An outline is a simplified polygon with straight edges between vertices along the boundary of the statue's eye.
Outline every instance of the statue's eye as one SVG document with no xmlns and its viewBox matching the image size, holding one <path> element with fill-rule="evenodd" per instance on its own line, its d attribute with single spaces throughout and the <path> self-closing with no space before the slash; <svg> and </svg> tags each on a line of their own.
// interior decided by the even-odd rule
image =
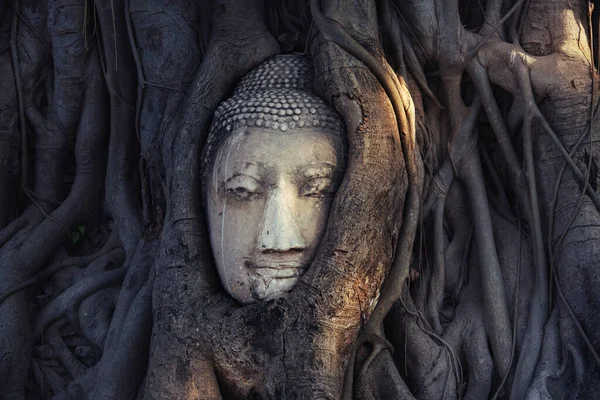
<svg viewBox="0 0 600 400">
<path fill-rule="evenodd" d="M 319 198 L 331 196 L 335 193 L 335 189 L 331 178 L 319 177 L 310 180 L 303 185 L 300 191 L 300 195 L 306 197 L 310 197 Z"/>
<path fill-rule="evenodd" d="M 225 184 L 225 192 L 227 196 L 242 201 L 246 201 L 251 200 L 259 196 L 262 192 L 262 188 L 259 182 L 254 178 L 244 175 L 238 175 L 229 179 Z"/>
</svg>

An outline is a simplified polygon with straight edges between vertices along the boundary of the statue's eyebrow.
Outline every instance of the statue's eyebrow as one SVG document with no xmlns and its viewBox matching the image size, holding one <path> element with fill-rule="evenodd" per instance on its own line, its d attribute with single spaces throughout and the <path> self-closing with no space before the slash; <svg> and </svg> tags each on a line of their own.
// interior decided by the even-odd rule
<svg viewBox="0 0 600 400">
<path fill-rule="evenodd" d="M 245 176 L 250 177 L 256 179 L 257 177 L 253 175 L 242 172 L 236 172 L 233 174 L 224 181 L 227 182 L 228 182 L 235 178 L 239 177 L 243 177 Z"/>
<path fill-rule="evenodd" d="M 332 163 L 328 162 L 320 162 L 302 166 L 297 168 L 295 172 L 304 176 L 313 177 L 330 176 L 328 175 L 334 176 L 336 169 L 336 165 Z"/>
<path fill-rule="evenodd" d="M 225 180 L 231 179 L 233 177 L 242 174 L 249 175 L 254 177 L 258 179 L 262 177 L 266 174 L 267 169 L 264 163 L 257 162 L 237 161 L 230 164 L 229 168 L 227 168 L 227 176 L 223 176 Z M 225 172 L 225 168 L 221 171 Z"/>
<path fill-rule="evenodd" d="M 229 183 L 236 178 L 241 177 L 247 177 L 251 179 L 251 181 L 255 181 L 258 186 L 259 187 L 263 187 L 264 185 L 260 176 L 253 174 L 242 172 L 235 172 L 230 176 L 220 182 L 219 187 L 219 191 L 223 193 L 226 191 L 226 188 Z"/>
</svg>

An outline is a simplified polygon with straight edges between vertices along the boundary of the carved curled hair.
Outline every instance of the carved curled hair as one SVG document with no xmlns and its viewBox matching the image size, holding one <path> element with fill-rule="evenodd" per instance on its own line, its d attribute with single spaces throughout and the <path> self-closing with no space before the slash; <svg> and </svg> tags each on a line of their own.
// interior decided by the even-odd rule
<svg viewBox="0 0 600 400">
<path fill-rule="evenodd" d="M 217 108 L 211 124 L 207 140 L 202 152 L 201 165 L 205 182 L 217 152 L 224 140 L 240 128 L 258 127 L 279 131 L 283 134 L 304 129 L 318 129 L 340 137 L 346 149 L 344 125 L 340 117 L 324 100 L 317 96 L 314 90 L 312 61 L 308 56 L 287 54 L 276 56 L 266 61 L 246 75 L 237 86 L 232 97 L 225 101 Z"/>
</svg>

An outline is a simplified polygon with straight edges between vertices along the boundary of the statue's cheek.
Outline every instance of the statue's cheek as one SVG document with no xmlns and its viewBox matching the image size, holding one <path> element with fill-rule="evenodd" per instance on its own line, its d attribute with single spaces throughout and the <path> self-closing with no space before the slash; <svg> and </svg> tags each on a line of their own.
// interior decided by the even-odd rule
<svg viewBox="0 0 600 400">
<path fill-rule="evenodd" d="M 319 245 L 326 227 L 331 203 L 330 199 L 326 198 L 321 198 L 315 199 L 309 198 L 302 201 L 302 205 L 298 208 L 299 214 L 299 220 L 302 221 L 302 228 L 303 234 L 309 244 L 309 248 L 314 249 Z"/>
<path fill-rule="evenodd" d="M 248 261 L 254 260 L 257 229 L 260 220 L 261 210 L 260 204 L 238 204 L 230 199 L 218 208 L 224 211 L 214 214 L 211 223 L 214 227 L 211 231 L 211 244 L 222 283 L 226 291 L 239 301 L 243 303 L 252 302 L 251 288 L 249 276 L 251 275 Z"/>
</svg>

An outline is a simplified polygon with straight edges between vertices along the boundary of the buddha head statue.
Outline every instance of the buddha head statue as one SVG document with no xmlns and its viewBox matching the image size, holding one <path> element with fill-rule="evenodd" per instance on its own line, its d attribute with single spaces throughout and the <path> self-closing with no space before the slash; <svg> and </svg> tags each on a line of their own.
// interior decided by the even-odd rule
<svg viewBox="0 0 600 400">
<path fill-rule="evenodd" d="M 330 206 L 343 175 L 345 158 L 345 134 L 340 117 L 320 98 L 314 93 L 311 61 L 308 57 L 295 55 L 279 55 L 265 62 L 245 76 L 235 90 L 233 96 L 219 106 L 214 116 L 202 156 L 206 209 L 211 244 L 220 279 L 226 291 L 242 304 L 273 298 L 291 289 L 307 269 L 315 255 L 326 228 Z"/>
</svg>

